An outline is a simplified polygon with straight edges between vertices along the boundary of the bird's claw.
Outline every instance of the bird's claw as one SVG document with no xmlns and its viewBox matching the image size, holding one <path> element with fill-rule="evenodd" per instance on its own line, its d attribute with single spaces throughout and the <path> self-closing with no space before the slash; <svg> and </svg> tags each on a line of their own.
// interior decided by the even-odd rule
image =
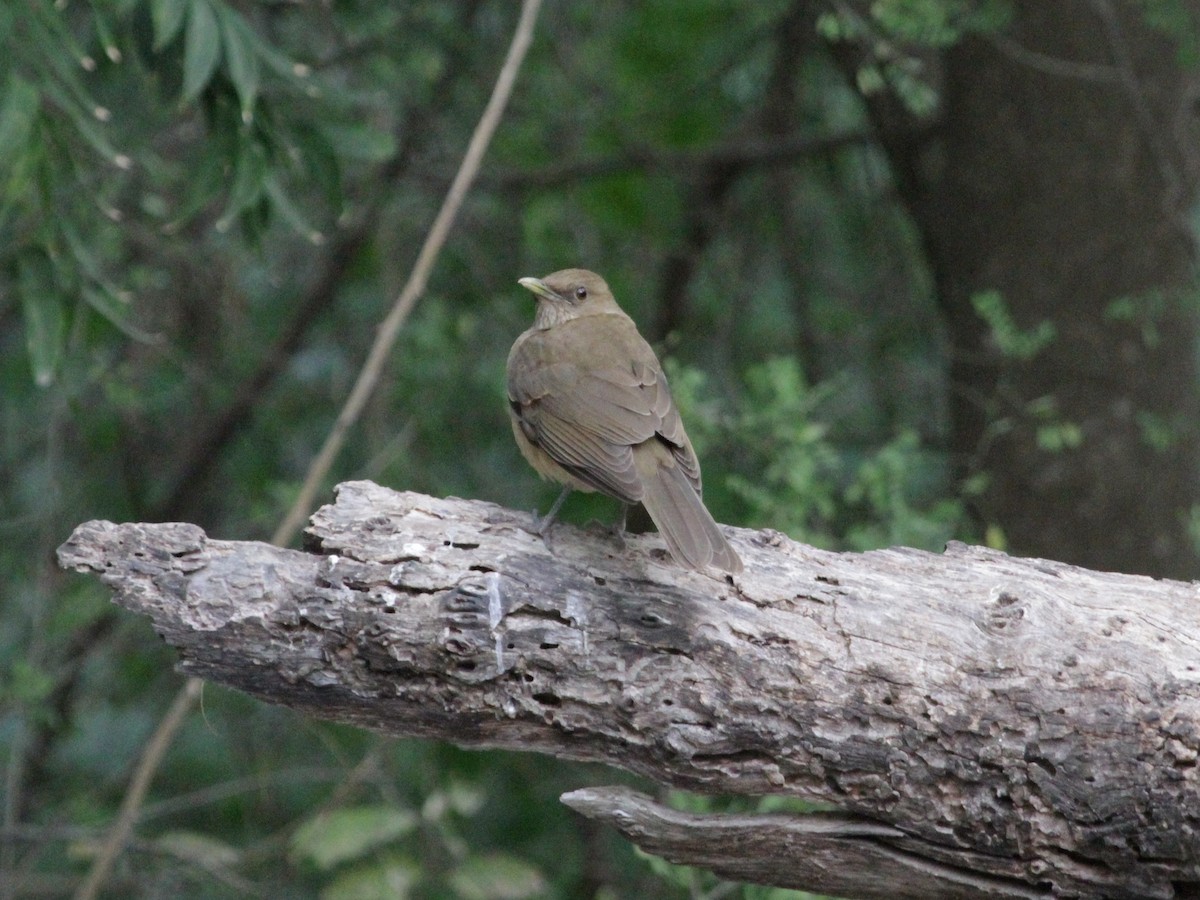
<svg viewBox="0 0 1200 900">
<path fill-rule="evenodd" d="M 551 526 L 553 523 L 553 519 L 551 515 L 540 516 L 535 508 L 531 514 L 530 524 L 523 529 L 530 533 L 541 538 L 547 550 L 553 554 L 554 550 L 551 541 Z"/>
</svg>

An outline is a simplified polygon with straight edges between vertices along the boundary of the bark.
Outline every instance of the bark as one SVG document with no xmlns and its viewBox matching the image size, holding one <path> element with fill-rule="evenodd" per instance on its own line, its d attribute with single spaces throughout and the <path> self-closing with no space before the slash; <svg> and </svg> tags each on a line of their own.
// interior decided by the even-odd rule
<svg viewBox="0 0 1200 900">
<path fill-rule="evenodd" d="M 391 734 L 440 738 L 465 746 L 519 749 L 612 764 L 669 785 L 706 793 L 791 796 L 834 805 L 838 812 L 760 816 L 697 816 L 675 812 L 622 789 L 589 788 L 563 797 L 584 814 L 612 824 L 649 851 L 735 878 L 857 897 L 1187 897 L 1200 882 L 1200 650 L 1197 586 L 1094 571 L 954 544 L 942 556 L 903 548 L 841 555 L 794 543 L 774 532 L 730 529 L 747 574 L 720 580 L 673 566 L 655 534 L 614 540 L 559 525 L 551 549 L 524 529 L 528 516 L 478 501 L 442 500 L 357 482 L 340 485 L 336 502 L 313 516 L 307 552 L 210 539 L 195 525 L 85 523 L 59 551 L 61 565 L 101 576 L 123 606 L 150 616 L 157 630 L 181 655 L 181 670 L 310 714 Z"/>
</svg>

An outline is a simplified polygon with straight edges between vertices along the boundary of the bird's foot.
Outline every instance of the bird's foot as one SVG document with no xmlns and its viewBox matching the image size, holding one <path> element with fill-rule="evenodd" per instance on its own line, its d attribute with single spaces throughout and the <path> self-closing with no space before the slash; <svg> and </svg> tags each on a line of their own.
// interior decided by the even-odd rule
<svg viewBox="0 0 1200 900">
<path fill-rule="evenodd" d="M 565 487 L 546 515 L 539 518 L 536 508 L 532 513 L 531 524 L 527 530 L 542 538 L 547 550 L 553 554 L 553 549 L 550 539 L 550 529 L 562 504 L 570 492 L 570 487 Z"/>
<path fill-rule="evenodd" d="M 627 545 L 625 539 L 626 532 L 622 524 L 613 523 L 615 524 L 608 526 L 609 536 L 621 551 L 625 550 Z"/>
<path fill-rule="evenodd" d="M 626 550 L 626 523 L 629 506 L 623 503 L 620 518 L 611 524 L 607 524 L 597 521 L 589 522 L 589 527 L 594 526 L 616 544 L 621 551 Z"/>
<path fill-rule="evenodd" d="M 539 516 L 536 509 L 532 511 L 530 523 L 526 530 L 535 535 L 541 538 L 547 550 L 553 554 L 554 550 L 551 541 L 551 527 L 553 523 L 553 517 L 549 515 L 543 516 Z"/>
</svg>

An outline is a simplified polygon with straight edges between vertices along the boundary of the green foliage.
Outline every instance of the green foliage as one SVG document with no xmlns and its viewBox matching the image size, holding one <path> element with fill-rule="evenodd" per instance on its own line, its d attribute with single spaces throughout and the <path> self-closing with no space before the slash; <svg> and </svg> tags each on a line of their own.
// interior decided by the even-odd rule
<svg viewBox="0 0 1200 900">
<path fill-rule="evenodd" d="M 1115 323 L 1126 323 L 1138 329 L 1139 337 L 1145 347 L 1152 348 L 1158 346 L 1162 338 L 1161 322 L 1180 308 L 1186 309 L 1195 307 L 1196 296 L 1188 292 L 1168 294 L 1161 291 L 1146 291 L 1134 296 L 1122 296 L 1110 301 L 1105 308 L 1104 315 L 1106 320 Z"/>
<path fill-rule="evenodd" d="M 928 72 L 924 56 L 929 50 L 949 48 L 968 34 L 995 32 L 1011 19 L 1012 11 L 1009 0 L 874 0 L 866 4 L 839 4 L 832 10 L 821 13 L 817 21 L 817 32 L 829 42 L 852 42 L 868 50 L 867 59 L 857 69 L 857 87 L 863 95 L 872 96 L 890 89 L 914 114 L 930 117 L 936 109 L 938 96 Z"/>
<path fill-rule="evenodd" d="M 1200 64 L 1200 18 L 1194 5 L 1182 0 L 1137 0 L 1137 5 L 1141 6 L 1147 23 L 1160 31 L 1176 43 L 1178 63 L 1182 68 L 1193 69 Z"/>
<path fill-rule="evenodd" d="M 417 826 L 418 820 L 416 814 L 394 807 L 377 805 L 373 806 L 345 807 L 320 813 L 300 826 L 292 836 L 292 852 L 296 857 L 309 860 L 321 870 L 327 870 L 346 861 L 359 858 L 367 852 L 413 831 Z"/>
<path fill-rule="evenodd" d="M 737 471 L 727 476 L 723 487 L 744 504 L 741 517 L 785 532 L 799 540 L 830 548 L 861 550 L 896 544 L 939 550 L 949 538 L 963 533 L 965 514 L 962 502 L 945 496 L 948 465 L 937 453 L 923 447 L 916 432 L 907 427 L 890 436 L 879 434 L 869 446 L 855 445 L 834 424 L 829 409 L 841 386 L 835 381 L 810 388 L 794 357 L 777 357 L 750 368 L 745 375 L 746 388 L 732 410 L 700 399 L 705 377 L 699 370 L 669 365 L 672 387 L 689 421 L 694 440 L 704 453 L 739 454 Z M 710 501 L 714 492 L 711 480 L 706 488 Z"/>
<path fill-rule="evenodd" d="M 990 335 L 1000 352 L 1007 357 L 1022 361 L 1031 359 L 1044 350 L 1055 339 L 1056 330 L 1052 322 L 1042 321 L 1030 329 L 1023 330 L 1017 325 L 1000 293 L 995 291 L 987 291 L 972 296 L 972 304 L 977 314 L 987 323 L 991 330 Z"/>
<path fill-rule="evenodd" d="M 540 872 L 523 861 L 504 854 L 491 854 L 484 857 L 473 858 L 466 861 L 451 874 L 449 883 L 456 895 L 466 900 L 519 900 L 541 896 L 546 888 L 546 881 Z"/>
<path fill-rule="evenodd" d="M 458 833 L 464 820 L 480 813 L 485 798 L 480 790 L 458 781 L 427 796 L 419 813 L 396 805 L 346 806 L 320 812 L 300 825 L 291 837 L 291 856 L 298 861 L 310 863 L 322 873 L 321 898 L 358 898 L 364 900 L 405 897 L 415 894 L 459 897 L 465 900 L 516 900 L 543 895 L 548 883 L 537 867 L 506 853 L 475 854 Z"/>
<path fill-rule="evenodd" d="M 1185 523 L 1186 532 L 1190 541 L 1196 552 L 1200 553 L 1200 505 L 1193 505 L 1188 512 Z"/>
<path fill-rule="evenodd" d="M 378 860 L 348 870 L 336 876 L 320 893 L 321 900 L 404 900 L 411 895 L 420 878 L 419 870 L 416 864 L 406 858 L 385 856 Z"/>
</svg>

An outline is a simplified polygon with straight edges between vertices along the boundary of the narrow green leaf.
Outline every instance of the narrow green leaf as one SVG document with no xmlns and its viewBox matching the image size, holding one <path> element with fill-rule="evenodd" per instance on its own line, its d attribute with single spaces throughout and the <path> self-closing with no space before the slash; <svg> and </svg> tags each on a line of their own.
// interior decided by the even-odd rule
<svg viewBox="0 0 1200 900">
<path fill-rule="evenodd" d="M 129 303 L 123 299 L 106 283 L 96 285 L 84 285 L 81 289 L 81 294 L 87 304 L 120 332 L 132 340 L 150 346 L 161 346 L 166 342 L 162 333 L 151 333 L 137 327 L 129 322 Z"/>
<path fill-rule="evenodd" d="M 43 252 L 35 251 L 24 254 L 19 263 L 19 281 L 26 333 L 26 343 L 35 383 L 40 387 L 46 387 L 53 383 L 63 354 L 66 331 L 66 316 L 51 262 Z"/>
<path fill-rule="evenodd" d="M 43 91 L 69 118 L 79 136 L 104 159 L 122 169 L 128 169 L 133 164 L 127 155 L 119 152 L 111 145 L 102 128 L 88 112 L 80 108 L 60 86 L 53 82 L 48 82 L 43 85 Z"/>
<path fill-rule="evenodd" d="M 257 55 L 266 66 L 270 70 L 282 78 L 296 85 L 301 85 L 309 94 L 314 96 L 320 93 L 319 88 L 311 82 L 312 70 L 308 65 L 295 61 L 280 51 L 270 42 L 261 40 L 254 34 Z"/>
<path fill-rule="evenodd" d="M 306 182 L 320 188 L 326 202 L 336 213 L 340 211 L 344 201 L 339 160 L 328 138 L 318 130 L 305 123 L 296 123 L 289 132 L 293 151 L 287 155 L 293 162 L 292 170 Z"/>
<path fill-rule="evenodd" d="M 91 56 L 80 42 L 76 32 L 68 23 L 61 4 L 50 3 L 28 6 L 22 19 L 23 33 L 21 39 L 25 50 L 37 49 L 47 55 L 38 62 L 51 61 L 65 79 L 74 82 L 73 90 L 83 90 L 78 74 L 83 70 L 83 61 Z"/>
<path fill-rule="evenodd" d="M 40 104 L 40 99 L 37 89 L 15 72 L 9 76 L 0 110 L 0 166 L 7 168 L 16 154 L 27 145 Z"/>
<path fill-rule="evenodd" d="M 268 175 L 264 181 L 264 188 L 275 209 L 287 224 L 312 244 L 318 245 L 324 242 L 324 235 L 310 224 L 303 214 L 288 195 L 275 175 Z"/>
<path fill-rule="evenodd" d="M 224 211 L 214 226 L 219 231 L 226 231 L 238 216 L 261 198 L 267 174 L 267 162 L 266 153 L 260 144 L 252 140 L 244 140 L 235 167 L 234 179 Z"/>
<path fill-rule="evenodd" d="M 242 119 L 247 123 L 251 121 L 260 81 L 260 72 L 256 37 L 242 16 L 231 8 L 221 5 L 219 11 L 223 40 L 225 67 L 239 97 Z"/>
<path fill-rule="evenodd" d="M 211 78 L 220 59 L 220 29 L 216 15 L 209 0 L 191 0 L 185 39 L 184 73 L 182 99 L 185 103 L 193 100 L 204 90 Z"/>
<path fill-rule="evenodd" d="M 224 155 L 210 145 L 195 163 L 190 172 L 190 176 L 184 188 L 184 192 L 170 218 L 163 226 L 164 234 L 175 234 L 224 192 L 228 181 L 228 169 Z"/>
<path fill-rule="evenodd" d="M 63 217 L 57 223 L 59 233 L 64 239 L 79 270 L 87 276 L 97 280 L 101 278 L 101 266 L 87 243 L 76 229 L 76 223 L 67 217 Z"/>
<path fill-rule="evenodd" d="M 92 8 L 93 21 L 97 36 L 108 60 L 116 65 L 123 60 L 123 55 L 117 42 L 114 31 L 102 6 L 97 5 Z"/>
<path fill-rule="evenodd" d="M 174 39 L 181 29 L 188 6 L 187 0 L 151 0 L 150 7 L 154 38 L 153 47 L 155 51 L 160 51 Z"/>
</svg>

